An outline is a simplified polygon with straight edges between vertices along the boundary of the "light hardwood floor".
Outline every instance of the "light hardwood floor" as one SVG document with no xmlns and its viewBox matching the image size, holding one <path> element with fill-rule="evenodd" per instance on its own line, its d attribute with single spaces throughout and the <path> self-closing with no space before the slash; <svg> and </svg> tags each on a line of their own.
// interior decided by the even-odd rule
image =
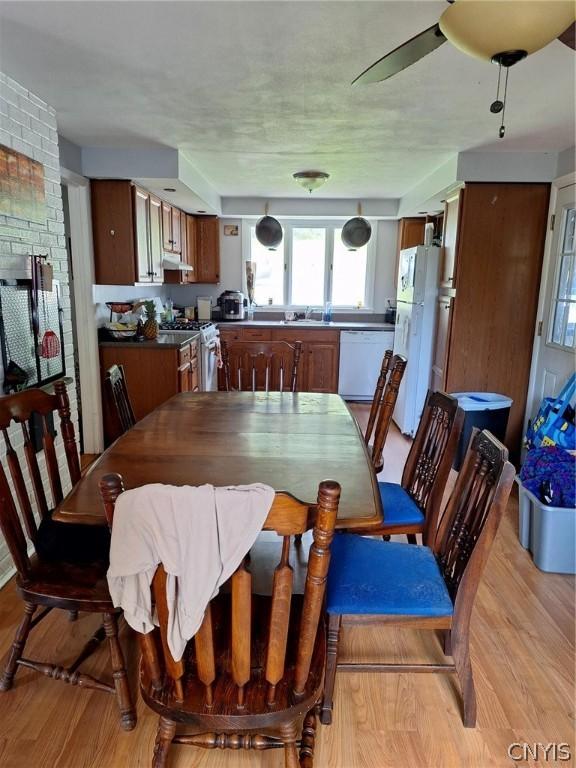
<svg viewBox="0 0 576 768">
<path fill-rule="evenodd" d="M 574 669 L 574 578 L 540 572 L 517 541 L 517 501 L 512 499 L 501 527 L 477 599 L 472 622 L 472 653 L 478 699 L 478 727 L 474 730 L 462 728 L 458 696 L 452 676 L 385 674 L 375 675 L 342 673 L 337 677 L 334 721 L 331 727 L 319 726 L 315 764 L 319 768 L 494 768 L 516 764 L 506 754 L 512 742 L 569 742 L 575 752 L 573 717 Z M 137 730 L 127 734 L 118 729 L 115 700 L 105 694 L 81 691 L 21 669 L 13 690 L 0 696 L 0 767 L 5 768 L 137 768 L 150 765 L 157 718 L 139 701 Z M 444 661 L 435 633 L 377 627 L 345 628 L 341 652 L 363 660 Z M 67 665 L 97 625 L 97 617 L 83 617 L 71 625 L 65 615 L 53 613 L 33 631 L 27 651 L 32 658 L 55 657 Z M 208 751 L 175 745 L 171 753 L 170 768 L 283 768 L 283 757 L 279 751 L 256 752 Z M 11 582 L 0 593 L 0 655 L 7 651 L 22 609 Z M 384 479 L 398 479 L 410 444 L 393 428 L 385 453 Z M 86 664 L 87 673 L 106 674 L 106 655 L 104 647 Z M 135 689 L 135 641 L 124 627 L 121 639 L 132 660 L 130 674 Z M 365 418 L 366 407 L 354 407 L 360 418 Z M 572 761 L 549 764 L 573 765 Z"/>
</svg>

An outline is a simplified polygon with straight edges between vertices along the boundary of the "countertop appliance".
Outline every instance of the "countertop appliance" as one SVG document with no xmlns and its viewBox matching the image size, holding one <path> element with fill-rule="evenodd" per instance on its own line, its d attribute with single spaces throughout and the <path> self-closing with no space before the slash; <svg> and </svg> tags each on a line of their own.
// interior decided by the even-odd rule
<svg viewBox="0 0 576 768">
<path fill-rule="evenodd" d="M 343 330 L 340 335 L 339 394 L 348 400 L 372 401 L 385 349 L 392 349 L 394 345 L 394 330 L 351 331 Z"/>
<path fill-rule="evenodd" d="M 217 350 L 219 343 L 219 330 L 213 323 L 204 321 L 176 321 L 169 323 L 162 323 L 159 331 L 164 332 L 188 334 L 192 331 L 198 331 L 200 335 L 200 392 L 214 391 L 218 390 L 217 375 Z"/>
<path fill-rule="evenodd" d="M 238 291 L 226 290 L 220 296 L 217 303 L 221 308 L 221 315 L 223 320 L 245 320 L 245 308 L 247 305 L 247 301 L 242 292 Z"/>
<path fill-rule="evenodd" d="M 212 297 L 197 297 L 197 317 L 199 321 L 210 321 L 211 317 L 212 307 Z"/>
<path fill-rule="evenodd" d="M 432 363 L 440 248 L 433 246 L 418 246 L 413 248 L 402 250 L 400 254 L 397 293 L 397 306 L 394 345 L 394 353 L 404 355 L 408 361 L 399 392 L 393 416 L 394 420 L 402 433 L 414 436 L 418 426 L 430 381 Z"/>
</svg>

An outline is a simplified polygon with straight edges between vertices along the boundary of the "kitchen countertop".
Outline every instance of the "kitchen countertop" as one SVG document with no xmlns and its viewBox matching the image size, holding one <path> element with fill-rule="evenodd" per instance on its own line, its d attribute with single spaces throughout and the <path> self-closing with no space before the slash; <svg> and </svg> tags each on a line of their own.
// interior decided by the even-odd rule
<svg viewBox="0 0 576 768">
<path fill-rule="evenodd" d="M 191 331 L 186 336 L 181 332 L 174 333 L 162 331 L 157 339 L 153 340 L 145 340 L 140 342 L 129 340 L 102 340 L 98 343 L 100 347 L 134 347 L 138 348 L 142 347 L 151 348 L 180 348 L 194 340 L 200 336 L 199 331 Z"/>
<path fill-rule="evenodd" d="M 273 320 L 269 321 L 261 320 L 242 320 L 240 321 L 213 321 L 218 327 L 229 328 L 236 327 L 281 328 L 292 329 L 296 328 L 319 329 L 354 330 L 371 330 L 394 331 L 395 327 L 393 324 L 379 322 L 351 321 L 353 322 L 339 321 L 327 323 L 314 321 L 310 322 L 303 320 L 286 322 L 279 320 Z"/>
</svg>

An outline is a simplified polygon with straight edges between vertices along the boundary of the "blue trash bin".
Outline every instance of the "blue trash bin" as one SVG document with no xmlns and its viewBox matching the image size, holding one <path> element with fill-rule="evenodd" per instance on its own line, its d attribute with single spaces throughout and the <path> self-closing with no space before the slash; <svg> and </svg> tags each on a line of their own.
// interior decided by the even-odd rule
<svg viewBox="0 0 576 768">
<path fill-rule="evenodd" d="M 453 465 L 454 469 L 460 470 L 470 439 L 473 428 L 487 429 L 498 439 L 503 441 L 506 433 L 510 409 L 513 402 L 511 398 L 501 394 L 486 392 L 459 392 L 450 394 L 458 400 L 459 405 L 465 413 L 463 428 Z"/>
</svg>

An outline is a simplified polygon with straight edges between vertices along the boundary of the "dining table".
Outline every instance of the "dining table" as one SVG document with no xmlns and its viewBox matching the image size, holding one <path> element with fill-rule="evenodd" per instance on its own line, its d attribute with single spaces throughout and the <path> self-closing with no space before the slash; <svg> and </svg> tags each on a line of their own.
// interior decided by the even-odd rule
<svg viewBox="0 0 576 768">
<path fill-rule="evenodd" d="M 341 528 L 365 526 L 367 531 L 381 524 L 383 513 L 377 481 L 360 428 L 344 400 L 337 394 L 272 392 L 205 392 L 178 394 L 158 407 L 115 441 L 93 463 L 54 511 L 53 518 L 58 521 L 103 526 L 107 524 L 99 492 L 99 481 L 107 473 L 117 473 L 122 476 L 125 490 L 151 483 L 226 486 L 263 482 L 278 491 L 287 491 L 303 503 L 316 504 L 318 484 L 325 479 L 337 480 L 342 488 L 336 527 Z"/>
</svg>

